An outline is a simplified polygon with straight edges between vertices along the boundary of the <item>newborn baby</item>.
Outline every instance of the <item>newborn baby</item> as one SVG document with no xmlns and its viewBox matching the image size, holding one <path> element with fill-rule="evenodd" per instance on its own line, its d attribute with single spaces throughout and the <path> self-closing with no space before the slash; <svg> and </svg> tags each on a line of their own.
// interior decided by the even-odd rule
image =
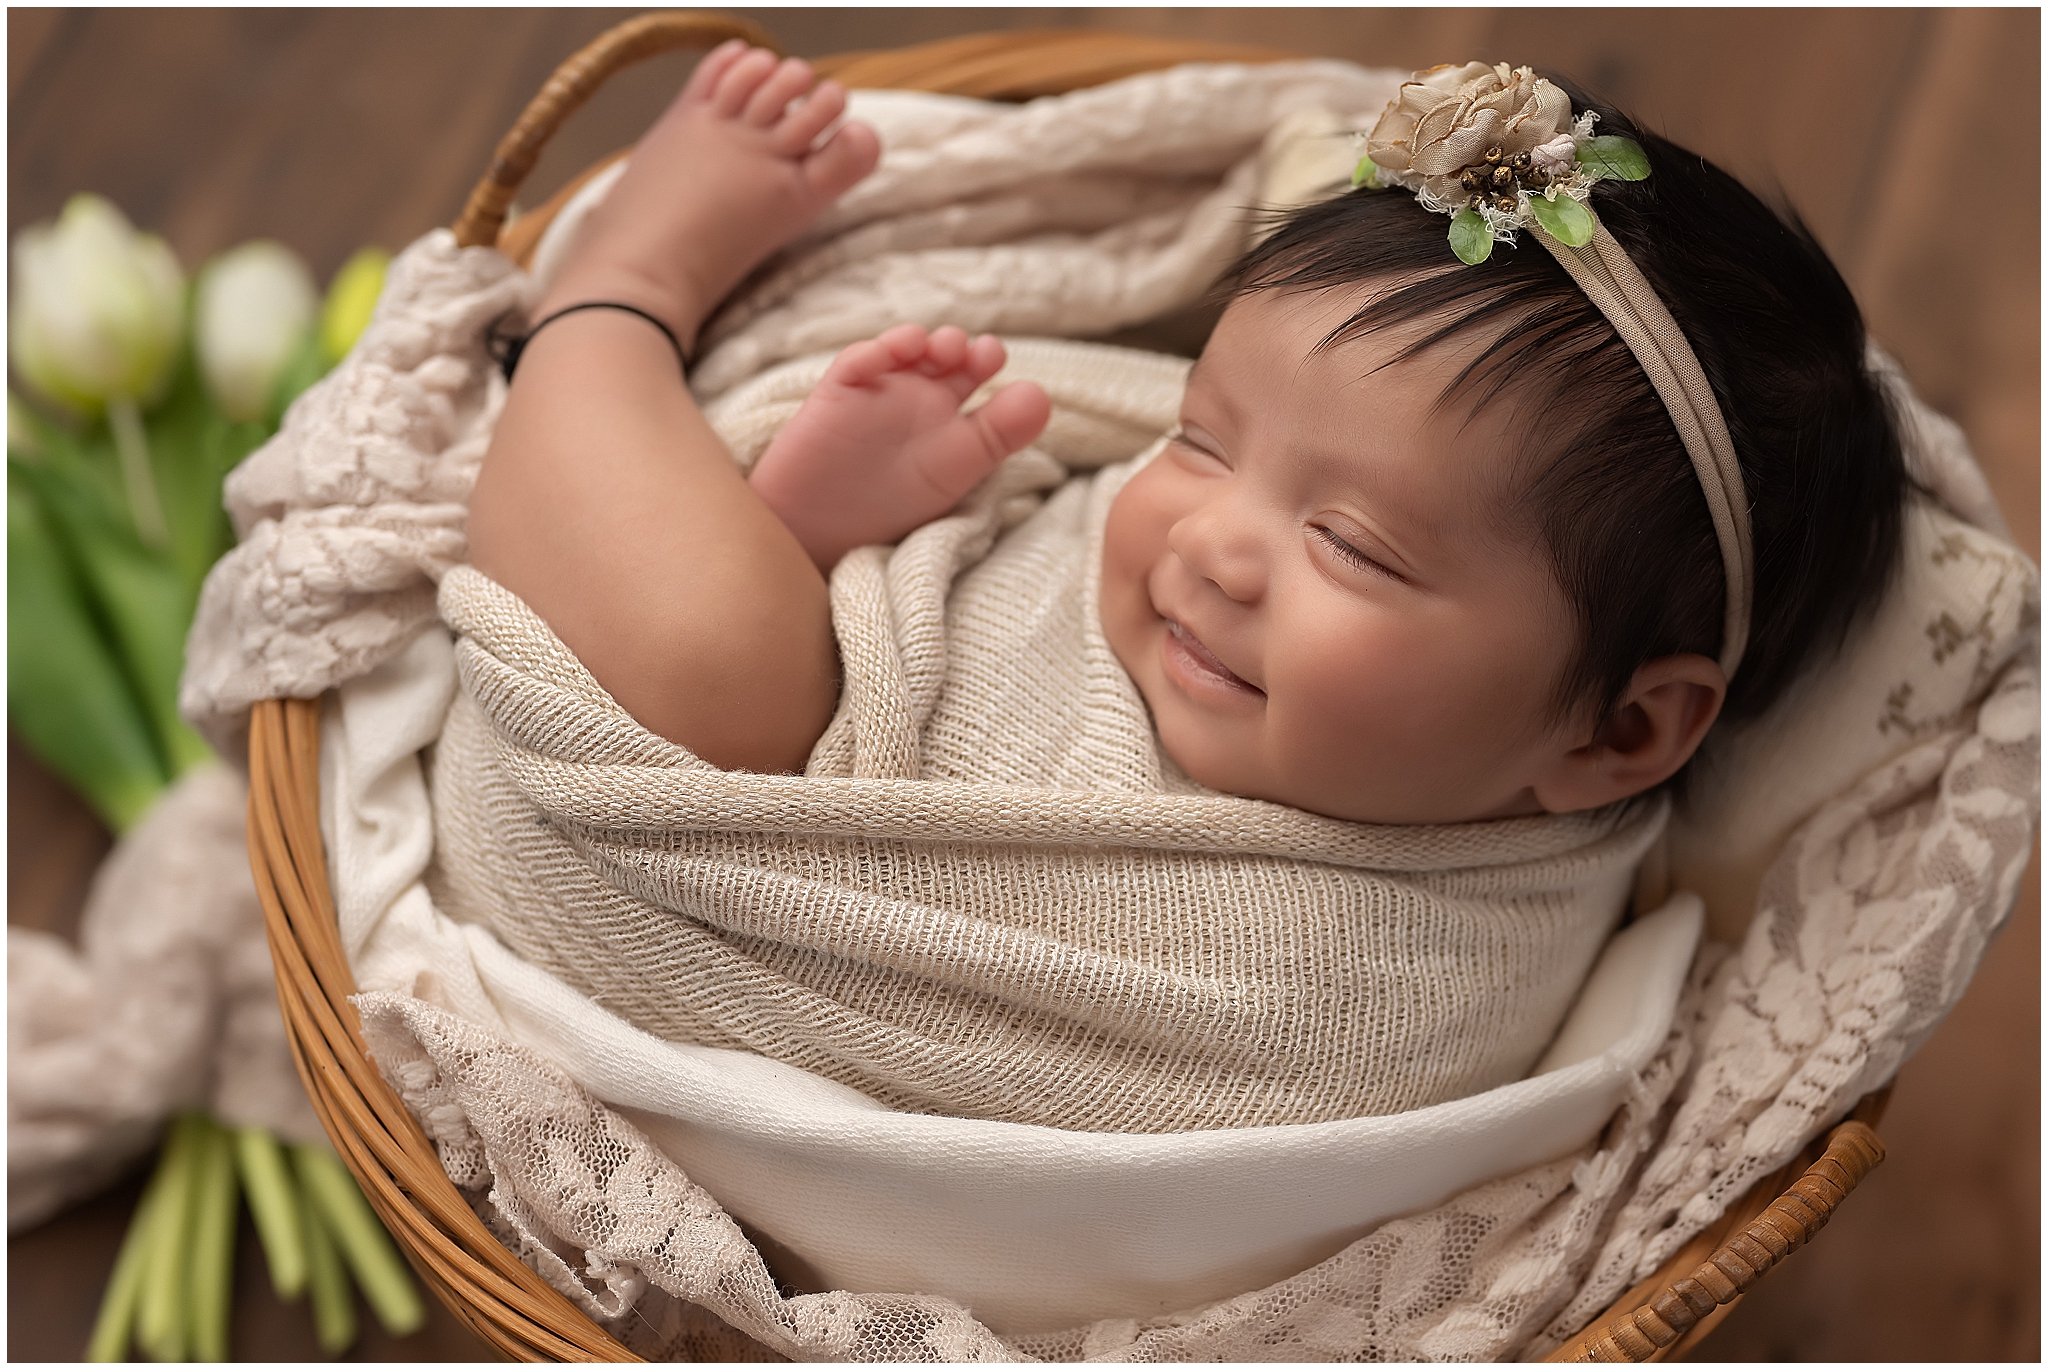
<svg viewBox="0 0 2048 1370">
<path fill-rule="evenodd" d="M 1646 138 L 1684 230 L 1747 247 L 1716 262 L 1617 195 L 1599 207 L 1661 288 L 1667 251 L 1699 285 L 1700 301 L 1666 299 L 1715 379 L 1756 497 L 1756 625 L 1731 696 L 1722 555 L 1693 466 L 1662 400 L 1611 325 L 1539 249 L 1468 268 L 1449 259 L 1439 220 L 1406 195 L 1365 189 L 1298 213 L 1236 268 L 1235 293 L 1187 384 L 1179 428 L 1151 459 L 1065 490 L 960 583 L 1007 575 L 1053 544 L 1083 552 L 1055 597 L 1094 605 L 1094 624 L 1155 731 L 1162 789 L 1284 805 L 1316 839 L 1287 898 L 1309 902 L 1350 825 L 1416 825 L 1438 857 L 1388 878 L 1417 897 L 1499 903 L 1462 923 L 1464 943 L 1514 946 L 1446 996 L 1487 1041 L 1444 1070 L 1424 995 L 1402 1008 L 1376 1068 L 1420 1083 L 1289 1080 L 1282 1101 L 1202 1110 L 1167 1105 L 1120 1128 L 1284 1122 L 1424 1105 L 1511 1079 L 1538 1056 L 1619 909 L 1628 872 L 1663 822 L 1656 792 L 1683 769 L 1722 711 L 1753 716 L 1873 598 L 1890 572 L 1903 482 L 1888 416 L 1861 369 L 1861 323 L 1826 260 L 1725 176 Z M 1000 341 L 905 324 L 845 350 L 749 473 L 743 476 L 683 385 L 681 348 L 736 283 L 877 164 L 878 140 L 802 65 L 733 43 L 708 55 L 587 224 L 542 302 L 471 502 L 474 567 L 532 610 L 627 715 L 703 764 L 764 775 L 818 770 L 843 689 L 831 575 L 851 550 L 910 541 L 1045 429 L 1051 405 L 1034 383 L 1009 384 L 970 413 L 960 406 L 1005 365 Z M 959 1073 L 857 1045 L 866 1029 L 794 1048 L 721 987 L 654 1030 L 758 1050 L 846 1080 L 896 1106 L 1092 1127 L 1051 1095 L 1073 1067 L 991 1081 L 986 1060 Z M 781 960 L 761 922 L 724 918 L 705 889 L 662 884 L 585 832 L 568 843 L 626 893 L 704 924 L 719 952 L 801 983 L 814 1013 L 854 1003 L 816 958 L 861 959 L 848 938 Z M 1177 1047 L 1122 1028 L 1114 1005 L 1037 1000 L 993 1014 L 1027 1046 L 1101 1034 L 1103 1052 L 1181 1100 L 1247 1090 L 1175 1078 Z M 1388 956 L 1346 947 L 1346 914 L 1324 929 L 1331 947 L 1279 954 L 1315 988 L 1316 968 L 1364 955 L 1372 976 L 1334 975 L 1323 991 L 1339 999 L 1440 975 L 1455 960 L 1439 946 Z M 1514 903 L 1515 881 L 1486 871 L 1491 847 L 1549 867 L 1543 918 Z M 945 904 L 942 879 L 888 891 L 897 908 Z M 1771 347 L 1806 359 L 1801 387 L 1746 384 L 1781 371 Z M 909 1035 L 943 1057 L 943 1033 L 921 1019 Z M 963 979 L 933 1021 L 965 1020 Z M 547 942 L 491 919 L 524 953 Z M 1475 1012 L 1486 996 L 1517 999 L 1514 1013 Z M 1207 858 L 1212 884 L 1232 880 L 1228 856 Z M 605 1003 L 589 966 L 568 976 Z M 895 1010 L 859 1002 L 859 1027 Z M 776 869 L 752 849 L 733 869 Z M 1398 912 L 1400 898 L 1353 903 Z"/>
<path fill-rule="evenodd" d="M 1572 610 L 1541 546 L 1501 518 L 1513 474 L 1506 414 L 1467 414 L 1438 403 L 1463 358 L 1442 347 L 1396 362 L 1412 331 L 1320 346 L 1367 296 L 1361 288 L 1244 294 L 1228 309 L 1190 383 L 1182 433 L 1126 489 L 1110 519 L 1104 558 L 1103 628 L 1152 711 L 1165 751 L 1199 783 L 1359 822 L 1440 822 L 1595 807 L 1655 787 L 1683 765 L 1715 718 L 1727 686 L 1707 655 L 1675 652 L 1647 663 L 1602 719 L 1557 715 L 1550 695 L 1579 648 Z M 642 318 L 596 308 L 553 321 L 529 345 L 470 507 L 473 564 L 528 601 L 628 711 L 655 732 L 726 768 L 799 772 L 832 713 L 839 688 L 824 577 L 848 548 L 896 540 L 951 507 L 1001 460 L 1039 435 L 1050 408 L 1035 384 L 1013 384 L 970 415 L 959 404 L 1004 364 L 1001 342 L 907 324 L 847 350 L 745 482 L 695 409 L 667 341 Z M 876 137 L 856 122 L 811 145 L 843 110 L 843 93 L 796 62 L 731 44 L 709 55 L 586 228 L 535 317 L 593 299 L 635 303 L 688 339 L 731 286 L 876 164 Z"/>
</svg>

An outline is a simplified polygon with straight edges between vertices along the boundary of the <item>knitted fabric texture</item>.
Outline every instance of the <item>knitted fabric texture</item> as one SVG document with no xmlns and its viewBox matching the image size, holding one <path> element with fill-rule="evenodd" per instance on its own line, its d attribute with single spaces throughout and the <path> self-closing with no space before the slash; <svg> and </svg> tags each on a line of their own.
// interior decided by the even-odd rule
<svg viewBox="0 0 2048 1370">
<path fill-rule="evenodd" d="M 405 992 L 362 996 L 368 1043 L 482 1213 L 539 1271 L 644 1354 L 778 1354 L 809 1359 L 1489 1359 L 1538 1354 L 1578 1329 L 1898 1068 L 1955 1002 L 2008 910 L 2031 848 L 2038 804 L 2037 584 L 2033 569 L 2005 540 L 1961 437 L 1889 373 L 1916 478 L 1940 497 L 1900 579 L 1898 650 L 1863 661 L 1879 706 L 1845 713 L 1817 675 L 1812 710 L 1841 731 L 1827 757 L 1861 756 L 1850 781 L 1789 813 L 1728 926 L 1732 945 L 1703 952 L 1669 1040 L 1597 1144 L 1383 1225 L 1301 1274 L 1218 1304 L 1011 1343 L 953 1302 L 914 1293 L 789 1295 L 730 1217 L 633 1126 L 543 1056 Z M 1260 139 L 1308 105 L 1364 122 L 1385 105 L 1403 74 L 1316 64 L 1186 67 L 1012 108 L 929 97 L 854 98 L 885 135 L 883 168 L 727 316 L 694 379 L 708 398 L 787 360 L 833 349 L 904 319 L 1010 331 L 1097 335 L 1197 301 L 1244 237 L 1232 214 L 1257 192 Z M 489 321 L 534 297 L 534 283 L 489 250 L 460 250 L 437 232 L 400 255 L 375 318 L 351 358 L 294 405 L 277 439 L 235 473 L 228 500 L 243 542 L 209 578 L 189 651 L 182 703 L 202 730 L 227 743 L 257 698 L 319 694 L 397 658 L 432 620 L 437 582 L 464 560 L 464 502 L 504 393 L 482 346 Z M 1737 814 L 1809 779 L 1772 770 L 1793 749 L 1777 743 L 1756 756 Z M 1914 595 L 1961 568 L 1973 578 L 1949 609 Z"/>
<path fill-rule="evenodd" d="M 1623 905 L 1638 859 L 1662 826 L 1665 806 L 1437 827 L 1367 827 L 1199 790 L 1160 755 L 1144 704 L 1102 637 L 1096 602 L 1102 523 L 1130 464 L 1064 483 L 990 551 L 996 533 L 1066 473 L 1042 451 L 1024 452 L 953 516 L 841 561 L 830 587 L 842 663 L 841 704 L 801 779 L 719 772 L 635 724 L 518 599 L 468 567 L 444 577 L 440 599 L 464 682 L 434 766 L 443 910 L 487 926 L 509 946 L 644 1030 L 675 1040 L 749 1049 L 847 1083 L 899 1109 L 1099 1131 L 1167 1131 L 1321 1121 L 1419 1108 L 1521 1078 L 1550 1040 Z M 1074 431 L 1087 416 L 1156 414 L 1179 394 L 1182 367 L 1075 343 L 1032 358 Z M 744 413 L 727 404 L 717 418 L 738 431 Z"/>
</svg>

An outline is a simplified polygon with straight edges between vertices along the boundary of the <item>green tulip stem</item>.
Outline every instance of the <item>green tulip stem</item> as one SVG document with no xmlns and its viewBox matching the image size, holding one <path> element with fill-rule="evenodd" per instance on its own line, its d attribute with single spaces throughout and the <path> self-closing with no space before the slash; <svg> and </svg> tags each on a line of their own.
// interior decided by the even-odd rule
<svg viewBox="0 0 2048 1370">
<path fill-rule="evenodd" d="M 163 550 L 169 548 L 169 529 L 155 482 L 146 433 L 134 401 L 128 397 L 107 401 L 106 412 L 119 457 L 123 481 L 137 532 L 142 542 L 153 549 Z"/>
<path fill-rule="evenodd" d="M 160 1166 L 144 1191 L 131 1218 L 100 1306 L 84 1359 L 91 1363 L 126 1362 L 143 1291 L 143 1285 L 168 1178 Z"/>
<path fill-rule="evenodd" d="M 327 1150 L 299 1144 L 292 1149 L 309 1209 L 315 1211 L 365 1297 L 388 1332 L 398 1336 L 408 1335 L 424 1324 L 425 1311 L 406 1264 L 346 1166 Z"/>
<path fill-rule="evenodd" d="M 138 1311 L 137 1341 L 153 1361 L 184 1360 L 187 1343 L 185 1279 L 193 1232 L 193 1203 L 206 1121 L 200 1114 L 185 1114 L 173 1122 L 159 1164 L 160 1195 L 153 1211 Z"/>
<path fill-rule="evenodd" d="M 307 1201 L 303 1208 L 303 1231 L 307 1253 L 308 1287 L 317 1343 L 329 1357 L 337 1357 L 355 1341 L 358 1328 L 353 1292 L 341 1259 L 317 1205 Z"/>
<path fill-rule="evenodd" d="M 293 1300 L 305 1291 L 307 1278 L 306 1239 L 297 1188 L 291 1177 L 283 1149 L 275 1136 L 260 1127 L 243 1127 L 235 1133 L 236 1151 L 242 1182 L 254 1222 L 267 1257 L 273 1285 L 280 1299 Z"/>
<path fill-rule="evenodd" d="M 209 1119 L 203 1132 L 196 1166 L 192 1241 L 187 1251 L 188 1341 L 193 1360 L 217 1362 L 228 1359 L 236 1221 L 239 1210 L 233 1139 L 228 1131 Z"/>
</svg>

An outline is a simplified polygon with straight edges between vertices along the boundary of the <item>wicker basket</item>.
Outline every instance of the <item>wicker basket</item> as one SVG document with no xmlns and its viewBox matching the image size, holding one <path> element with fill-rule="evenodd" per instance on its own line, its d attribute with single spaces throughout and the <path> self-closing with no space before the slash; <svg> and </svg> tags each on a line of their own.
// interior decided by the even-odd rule
<svg viewBox="0 0 2048 1370">
<path fill-rule="evenodd" d="M 478 1336 L 513 1360 L 624 1361 L 638 1359 L 496 1240 L 441 1169 L 434 1148 L 366 1054 L 351 997 L 355 984 L 341 948 L 319 826 L 319 700 L 265 700 L 253 709 L 249 741 L 251 862 L 268 929 L 284 1019 L 307 1091 L 334 1145 L 422 1278 Z M 1845 1122 L 1784 1170 L 1768 1178 L 1551 1360 L 1648 1361 L 1680 1354 L 1707 1332 L 1762 1273 L 1824 1225 L 1838 1203 L 1884 1155 L 1872 1126 L 1884 1099 L 1873 1095 Z M 972 36 L 893 51 L 845 54 L 813 64 L 849 86 L 914 89 L 1012 101 L 1063 92 L 1192 60 L 1267 61 L 1288 55 L 1269 50 L 1078 31 L 1041 31 Z M 555 129 L 617 69 L 653 54 L 741 37 L 772 49 L 774 40 L 747 21 L 681 12 L 638 17 L 604 35 L 561 65 L 505 138 L 453 230 L 462 246 L 494 245 L 523 263 L 556 210 L 600 164 L 508 230 L 504 223 L 513 198 Z"/>
</svg>

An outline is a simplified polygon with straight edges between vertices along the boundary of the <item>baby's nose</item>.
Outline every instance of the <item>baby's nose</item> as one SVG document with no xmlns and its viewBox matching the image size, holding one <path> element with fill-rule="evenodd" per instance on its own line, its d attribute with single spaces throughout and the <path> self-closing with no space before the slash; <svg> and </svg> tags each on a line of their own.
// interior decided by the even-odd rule
<svg viewBox="0 0 2048 1370">
<path fill-rule="evenodd" d="M 1226 597 L 1246 605 L 1256 601 L 1264 591 L 1266 559 L 1253 521 L 1229 500 L 1211 500 L 1177 521 L 1168 532 L 1168 546 L 1193 573 L 1217 586 Z"/>
</svg>

